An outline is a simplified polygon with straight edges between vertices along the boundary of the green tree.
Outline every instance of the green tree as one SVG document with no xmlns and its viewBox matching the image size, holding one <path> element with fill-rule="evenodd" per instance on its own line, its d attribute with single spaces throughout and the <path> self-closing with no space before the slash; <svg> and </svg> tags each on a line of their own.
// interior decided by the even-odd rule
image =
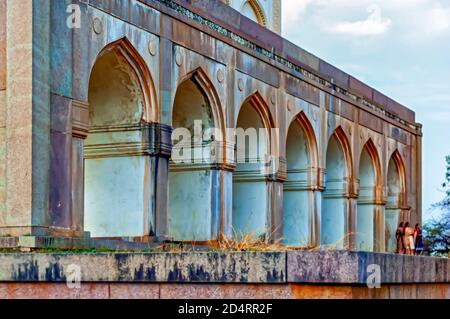
<svg viewBox="0 0 450 319">
<path fill-rule="evenodd" d="M 431 255 L 442 256 L 449 256 L 450 252 L 450 156 L 446 156 L 446 174 L 444 183 L 442 185 L 445 196 L 443 200 L 432 206 L 441 210 L 443 214 L 438 218 L 432 220 L 424 225 L 425 238 L 424 243 L 428 251 Z"/>
</svg>

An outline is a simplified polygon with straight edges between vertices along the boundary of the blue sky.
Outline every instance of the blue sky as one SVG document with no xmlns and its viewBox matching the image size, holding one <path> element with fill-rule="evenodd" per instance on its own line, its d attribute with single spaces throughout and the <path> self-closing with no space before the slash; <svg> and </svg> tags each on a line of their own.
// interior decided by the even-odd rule
<svg viewBox="0 0 450 319">
<path fill-rule="evenodd" d="M 430 210 L 430 205 L 444 198 L 440 188 L 445 175 L 445 156 L 450 154 L 450 0 L 283 0 L 283 36 L 303 48 L 376 88 L 416 112 L 416 120 L 424 125 L 423 152 L 423 211 L 425 220 L 440 213 Z"/>
</svg>

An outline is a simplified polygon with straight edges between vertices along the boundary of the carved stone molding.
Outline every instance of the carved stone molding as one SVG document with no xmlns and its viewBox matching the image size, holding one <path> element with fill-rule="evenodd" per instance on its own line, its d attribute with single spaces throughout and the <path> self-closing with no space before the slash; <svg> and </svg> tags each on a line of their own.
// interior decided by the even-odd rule
<svg viewBox="0 0 450 319">
<path fill-rule="evenodd" d="M 72 108 L 71 106 L 72 112 L 72 136 L 84 139 L 87 137 L 89 130 L 89 104 L 86 102 L 76 100 L 72 100 Z"/>
</svg>

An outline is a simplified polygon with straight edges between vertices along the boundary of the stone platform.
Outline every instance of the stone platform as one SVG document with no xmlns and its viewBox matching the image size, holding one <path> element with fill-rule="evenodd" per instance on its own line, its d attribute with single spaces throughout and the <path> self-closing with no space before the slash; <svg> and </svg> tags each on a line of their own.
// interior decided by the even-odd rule
<svg viewBox="0 0 450 319">
<path fill-rule="evenodd" d="M 132 239 L 128 240 L 91 238 L 88 234 L 84 237 L 66 237 L 44 236 L 26 236 L 4 237 L 0 237 L 0 249 L 17 249 L 23 251 L 31 251 L 39 249 L 56 250 L 87 250 L 92 249 L 120 251 L 143 251 L 152 250 L 159 246 L 168 239 L 164 237 L 159 237 L 147 238 L 143 240 Z"/>
<path fill-rule="evenodd" d="M 445 258 L 419 257 L 374 253 L 333 251 L 289 251 L 287 252 L 197 252 L 175 253 L 41 253 L 26 254 L 22 253 L 8 253 L 0 254 L 0 298 L 13 298 L 30 297 L 37 298 L 170 298 L 450 298 L 450 261 Z M 367 281 L 372 272 L 370 265 L 379 265 L 381 288 L 368 288 Z M 81 276 L 81 285 L 79 289 L 70 289 L 66 282 L 73 280 L 73 272 L 78 266 Z"/>
</svg>

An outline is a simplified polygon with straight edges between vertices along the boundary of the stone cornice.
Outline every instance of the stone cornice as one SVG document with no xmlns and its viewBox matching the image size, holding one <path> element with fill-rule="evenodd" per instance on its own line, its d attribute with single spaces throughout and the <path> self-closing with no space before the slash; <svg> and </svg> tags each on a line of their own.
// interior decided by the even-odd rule
<svg viewBox="0 0 450 319">
<path fill-rule="evenodd" d="M 225 37 L 235 44 L 253 52 L 257 56 L 263 56 L 273 63 L 289 70 L 293 71 L 293 74 L 300 79 L 311 83 L 322 89 L 331 91 L 331 94 L 344 97 L 353 104 L 357 104 L 361 107 L 375 112 L 378 116 L 382 116 L 385 120 L 389 119 L 408 129 L 414 134 L 421 135 L 421 128 L 420 124 L 408 121 L 389 111 L 385 106 L 363 96 L 362 95 L 339 84 L 309 67 L 294 62 L 289 57 L 285 57 L 283 53 L 276 53 L 276 50 L 267 48 L 253 41 L 248 39 L 240 32 L 235 31 L 223 26 L 215 21 L 216 19 L 202 16 L 197 8 L 192 4 L 188 4 L 180 1 L 170 0 L 138 0 L 140 1 L 155 6 L 160 9 L 164 7 L 178 14 L 183 16 L 187 19 L 199 24 L 203 26 L 214 33 L 219 34 L 220 38 Z M 379 93 L 375 93 L 392 104 L 397 103 Z M 354 83 L 359 81 L 352 78 Z M 302 50 L 296 47 L 299 52 Z M 338 71 L 347 76 L 344 72 Z"/>
</svg>

